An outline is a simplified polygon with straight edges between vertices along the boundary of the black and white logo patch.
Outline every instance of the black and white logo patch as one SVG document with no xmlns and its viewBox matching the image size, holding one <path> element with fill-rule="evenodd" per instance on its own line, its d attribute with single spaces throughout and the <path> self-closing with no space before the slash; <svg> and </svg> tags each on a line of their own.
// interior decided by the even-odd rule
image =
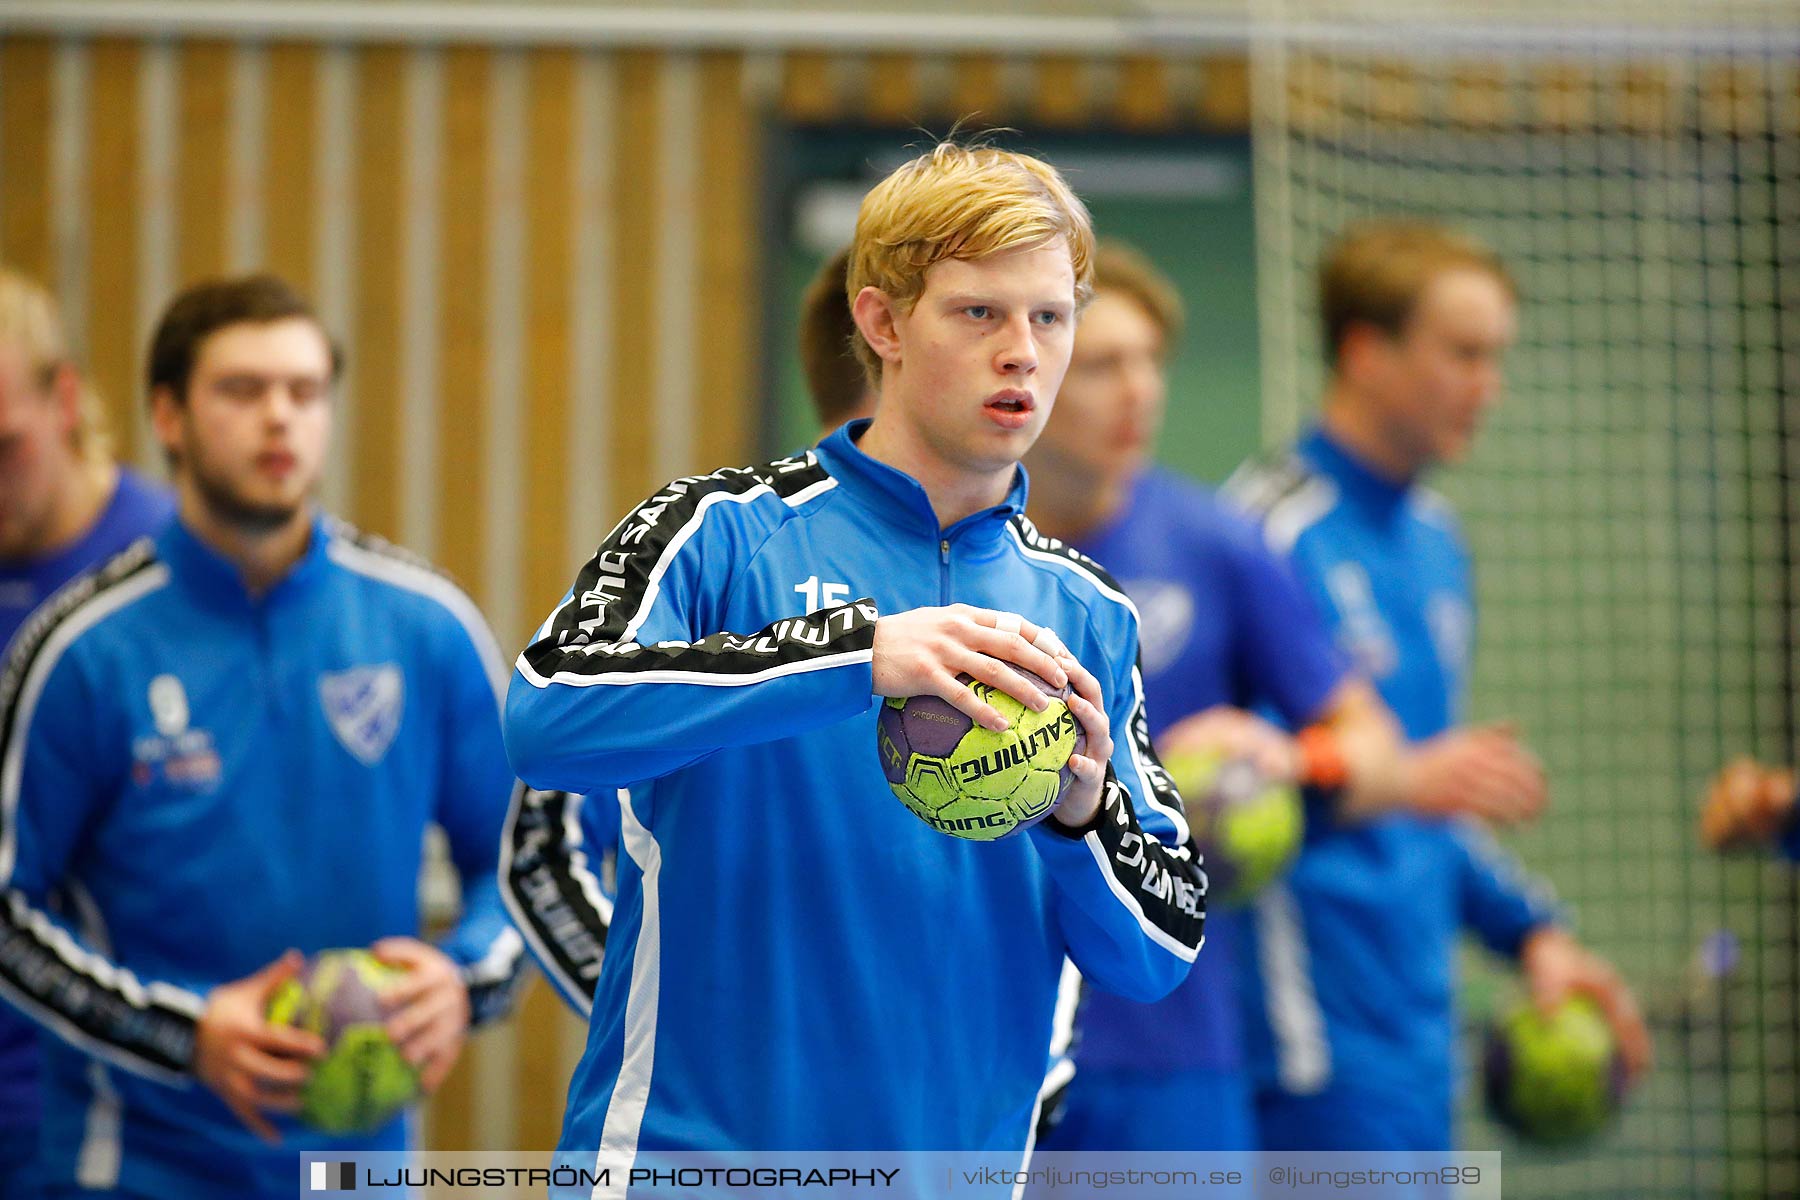
<svg viewBox="0 0 1800 1200">
<path fill-rule="evenodd" d="M 346 750 L 365 765 L 372 766 L 380 761 L 391 744 L 400 724 L 404 698 L 404 679 L 400 667 L 392 662 L 373 666 L 363 666 L 322 674 L 319 679 L 319 691 L 324 712 L 335 735 Z"/>
</svg>

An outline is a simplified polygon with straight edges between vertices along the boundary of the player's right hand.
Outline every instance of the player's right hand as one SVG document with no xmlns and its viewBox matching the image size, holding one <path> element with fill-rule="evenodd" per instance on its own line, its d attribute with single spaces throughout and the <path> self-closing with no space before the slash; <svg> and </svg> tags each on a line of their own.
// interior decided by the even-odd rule
<svg viewBox="0 0 1800 1200">
<path fill-rule="evenodd" d="M 959 673 L 996 688 L 1038 712 L 1048 707 L 1049 699 L 1011 664 L 1026 668 L 1056 688 L 1067 686 L 1069 677 L 1054 655 L 1065 649 L 1052 631 L 1035 625 L 1014 614 L 956 604 L 945 607 L 919 608 L 879 618 L 875 626 L 872 660 L 874 694 L 882 697 L 940 696 L 982 726 L 998 732 L 1008 727 L 1006 719 L 958 678 Z"/>
<path fill-rule="evenodd" d="M 1727 764 L 1712 781 L 1701 817 L 1701 833 L 1706 844 L 1716 851 L 1766 844 L 1778 837 L 1794 816 L 1796 777 L 1793 771 L 1767 767 L 1748 757 L 1740 757 Z"/>
<path fill-rule="evenodd" d="M 1520 741 L 1513 726 L 1503 723 L 1453 729 L 1414 746 L 1403 761 L 1404 789 L 1414 811 L 1434 815 L 1467 815 L 1498 824 L 1512 824 L 1535 819 L 1547 805 L 1547 785 L 1541 763 Z"/>
<path fill-rule="evenodd" d="M 193 1071 L 249 1129 L 270 1143 L 280 1142 L 276 1128 L 262 1115 L 262 1111 L 295 1112 L 299 1106 L 299 1090 L 309 1073 L 311 1063 L 325 1054 L 327 1048 L 317 1035 L 295 1028 L 269 1024 L 265 1013 L 276 990 L 301 969 L 304 959 L 293 949 L 250 976 L 213 988 L 197 1026 Z"/>
<path fill-rule="evenodd" d="M 1648 1071 L 1653 1061 L 1652 1039 L 1636 998 L 1612 965 L 1576 941 L 1566 930 L 1546 924 L 1528 933 L 1520 948 L 1520 963 L 1533 1000 L 1541 1014 L 1548 1017 L 1572 995 L 1585 995 L 1597 1005 L 1613 1033 L 1629 1080 L 1636 1081 Z"/>
</svg>

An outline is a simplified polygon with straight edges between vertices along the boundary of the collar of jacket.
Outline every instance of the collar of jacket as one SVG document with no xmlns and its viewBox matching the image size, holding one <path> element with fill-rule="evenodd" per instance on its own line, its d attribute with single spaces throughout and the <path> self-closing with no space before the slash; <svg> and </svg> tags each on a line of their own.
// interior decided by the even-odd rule
<svg viewBox="0 0 1800 1200">
<path fill-rule="evenodd" d="M 308 547 L 288 572 L 261 596 L 252 596 L 244 585 L 240 567 L 194 534 L 178 516 L 157 536 L 159 556 L 168 564 L 175 579 L 204 601 L 226 608 L 240 610 L 259 610 L 295 600 L 315 586 L 325 574 L 330 533 L 324 513 L 314 514 Z"/>
<path fill-rule="evenodd" d="M 1016 466 L 1013 483 L 1005 499 L 999 504 L 972 514 L 942 530 L 924 487 L 914 478 L 863 453 L 856 443 L 872 422 L 865 418 L 846 423 L 819 443 L 816 453 L 827 470 L 859 504 L 906 533 L 971 546 L 997 544 L 1006 534 L 1008 522 L 1025 511 L 1028 483 L 1023 466 Z"/>
<path fill-rule="evenodd" d="M 1379 473 L 1370 465 L 1334 439 L 1321 427 L 1315 427 L 1306 433 L 1296 445 L 1301 456 L 1334 481 L 1343 495 L 1366 509 L 1385 516 L 1392 513 L 1405 503 L 1412 490 L 1412 483 L 1397 483 Z"/>
</svg>

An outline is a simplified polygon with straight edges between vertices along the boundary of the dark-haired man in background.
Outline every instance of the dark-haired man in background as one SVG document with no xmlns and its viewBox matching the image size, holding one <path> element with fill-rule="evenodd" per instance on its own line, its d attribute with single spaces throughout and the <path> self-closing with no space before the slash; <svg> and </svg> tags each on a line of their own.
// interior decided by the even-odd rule
<svg viewBox="0 0 1800 1200">
<path fill-rule="evenodd" d="M 113 1195 L 165 1200 L 291 1196 L 297 1150 L 404 1148 L 405 1117 L 367 1138 L 325 1139 L 289 1119 L 319 1039 L 265 1022 L 267 1000 L 308 951 L 365 946 L 409 974 L 390 994 L 389 1032 L 432 1089 L 449 1073 L 470 1023 L 504 1010 L 522 948 L 500 905 L 495 869 L 511 780 L 500 741 L 497 650 L 472 603 L 418 560 L 322 516 L 313 499 L 327 453 L 340 355 L 308 304 L 283 282 L 264 276 L 198 285 L 172 302 L 153 337 L 148 378 L 154 428 L 177 484 L 178 520 L 61 592 L 22 628 L 0 679 L 0 991 L 61 1040 L 47 1043 L 41 1152 L 50 1197 Z M 424 830 L 441 824 L 465 888 L 463 918 L 437 947 L 419 940 L 417 885 Z"/>
<path fill-rule="evenodd" d="M 822 264 L 802 296 L 798 337 L 799 356 L 809 396 L 820 423 L 821 436 L 827 435 L 849 420 L 870 417 L 874 412 L 877 395 L 852 347 L 857 330 L 844 294 L 850 249 L 847 245 Z"/>
</svg>

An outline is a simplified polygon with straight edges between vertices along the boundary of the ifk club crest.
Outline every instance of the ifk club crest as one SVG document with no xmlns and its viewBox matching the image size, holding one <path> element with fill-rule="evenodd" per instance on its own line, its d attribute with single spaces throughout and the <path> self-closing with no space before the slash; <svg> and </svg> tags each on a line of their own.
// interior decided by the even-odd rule
<svg viewBox="0 0 1800 1200">
<path fill-rule="evenodd" d="M 348 752 L 366 766 L 374 766 L 382 759 L 395 737 L 402 717 L 404 698 L 404 676 L 398 664 L 387 663 L 324 673 L 319 678 L 319 693 L 323 709 L 333 733 Z"/>
</svg>

